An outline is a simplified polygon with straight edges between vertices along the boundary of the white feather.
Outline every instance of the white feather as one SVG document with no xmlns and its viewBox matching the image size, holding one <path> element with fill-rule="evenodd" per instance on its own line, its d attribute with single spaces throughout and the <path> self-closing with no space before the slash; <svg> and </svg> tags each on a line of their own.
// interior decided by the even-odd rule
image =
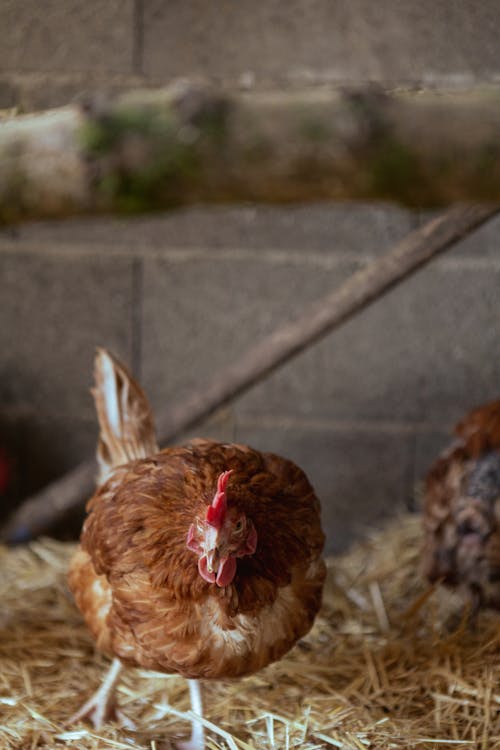
<svg viewBox="0 0 500 750">
<path fill-rule="evenodd" d="M 113 363 L 106 354 L 101 354 L 101 371 L 103 375 L 104 385 L 104 398 L 109 426 L 117 437 L 120 437 L 121 431 L 121 426 L 115 370 Z"/>
</svg>

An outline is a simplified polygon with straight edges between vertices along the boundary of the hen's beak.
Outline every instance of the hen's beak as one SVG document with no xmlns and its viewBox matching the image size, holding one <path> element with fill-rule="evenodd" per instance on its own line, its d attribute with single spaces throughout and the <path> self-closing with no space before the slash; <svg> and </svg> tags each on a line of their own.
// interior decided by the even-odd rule
<svg viewBox="0 0 500 750">
<path fill-rule="evenodd" d="M 216 547 L 212 549 L 207 551 L 206 550 L 207 568 L 210 573 L 217 573 L 219 567 L 220 555 L 219 549 L 220 548 Z"/>
<path fill-rule="evenodd" d="M 207 581 L 211 583 L 215 582 L 220 588 L 229 585 L 232 581 L 236 573 L 236 559 L 230 555 L 224 554 L 219 545 L 205 551 L 199 560 L 198 567 L 201 576 Z"/>
</svg>

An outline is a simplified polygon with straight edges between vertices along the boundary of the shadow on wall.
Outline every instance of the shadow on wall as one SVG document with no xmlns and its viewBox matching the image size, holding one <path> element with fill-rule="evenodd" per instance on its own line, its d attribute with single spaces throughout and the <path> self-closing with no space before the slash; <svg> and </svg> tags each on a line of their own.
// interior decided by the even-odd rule
<svg viewBox="0 0 500 750">
<path fill-rule="evenodd" d="M 19 505 L 22 499 L 35 493 L 73 467 L 77 461 L 91 455 L 95 442 L 96 429 L 94 425 L 82 433 L 80 424 L 76 425 L 74 430 L 69 429 L 66 420 L 52 420 L 38 419 L 32 415 L 13 419 L 0 418 L 0 523 L 3 523 L 15 507 Z M 83 507 L 80 512 L 72 512 L 60 520 L 51 533 L 60 539 L 73 539 L 78 536 L 84 516 Z"/>
</svg>

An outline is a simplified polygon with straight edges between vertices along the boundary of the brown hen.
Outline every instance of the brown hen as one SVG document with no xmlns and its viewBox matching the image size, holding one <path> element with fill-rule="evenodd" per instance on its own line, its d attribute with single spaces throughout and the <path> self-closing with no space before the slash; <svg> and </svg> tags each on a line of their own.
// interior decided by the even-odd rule
<svg viewBox="0 0 500 750">
<path fill-rule="evenodd" d="M 471 411 L 455 428 L 456 439 L 434 464 L 427 475 L 424 505 L 424 525 L 425 533 L 424 566 L 427 577 L 433 582 L 441 580 L 445 585 L 462 590 L 470 601 L 474 615 L 482 605 L 500 609 L 500 401 L 495 401 Z"/>
<path fill-rule="evenodd" d="M 196 439 L 185 446 L 158 450 L 151 413 L 146 397 L 125 368 L 102 349 L 96 356 L 94 396 L 100 425 L 98 456 L 100 473 L 97 491 L 88 504 L 88 516 L 69 573 L 70 588 L 99 649 L 115 658 L 103 685 L 72 719 L 89 718 L 97 725 L 116 714 L 114 691 L 122 663 L 168 673 L 177 672 L 192 680 L 190 686 L 194 712 L 201 714 L 201 700 L 195 679 L 238 677 L 250 674 L 284 655 L 311 627 L 320 605 L 325 569 L 321 555 L 325 536 L 321 530 L 319 503 L 304 473 L 289 460 L 244 446 Z M 202 724 L 193 722 L 191 741 L 182 747 L 203 748 Z"/>
</svg>

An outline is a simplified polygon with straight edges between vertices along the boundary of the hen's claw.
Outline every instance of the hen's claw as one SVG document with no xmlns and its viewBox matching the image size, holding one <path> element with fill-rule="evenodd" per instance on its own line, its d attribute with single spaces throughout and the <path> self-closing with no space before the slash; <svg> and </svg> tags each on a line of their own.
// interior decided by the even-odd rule
<svg viewBox="0 0 500 750">
<path fill-rule="evenodd" d="M 66 723 L 70 725 L 87 718 L 97 730 L 101 728 L 103 724 L 109 721 L 115 721 L 121 724 L 124 728 L 131 729 L 135 728 L 135 724 L 117 708 L 115 694 L 115 688 L 122 668 L 122 664 L 118 659 L 114 659 L 108 672 L 100 687 Z"/>
<path fill-rule="evenodd" d="M 118 723 L 122 727 L 129 730 L 135 730 L 137 725 L 119 709 L 117 707 L 114 699 L 107 702 L 98 700 L 96 692 L 77 712 L 74 713 L 66 723 L 70 725 L 77 723 L 82 720 L 89 720 L 96 730 L 100 730 L 105 723 L 112 722 Z"/>
</svg>

